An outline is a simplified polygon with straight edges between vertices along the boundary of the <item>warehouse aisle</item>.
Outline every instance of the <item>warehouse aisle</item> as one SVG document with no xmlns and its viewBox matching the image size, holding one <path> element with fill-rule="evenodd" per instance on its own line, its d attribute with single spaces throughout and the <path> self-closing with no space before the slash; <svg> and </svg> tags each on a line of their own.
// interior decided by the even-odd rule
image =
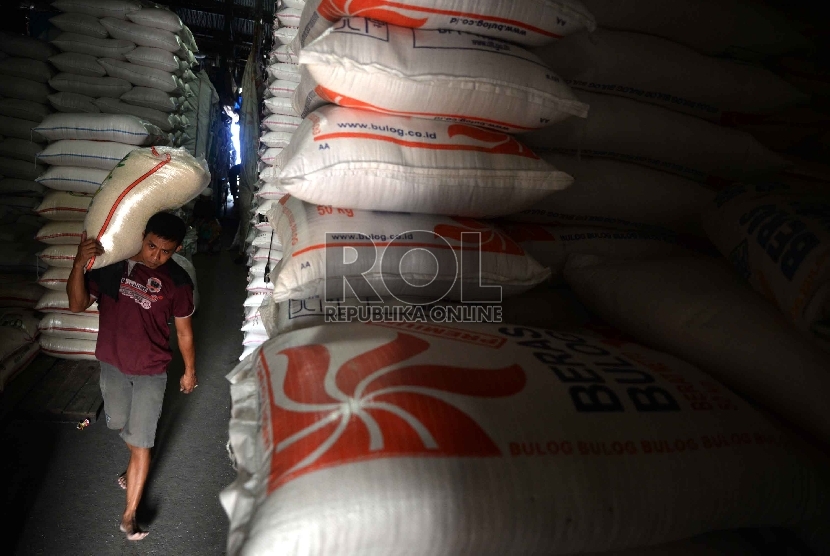
<svg viewBox="0 0 830 556">
<path fill-rule="evenodd" d="M 61 555 L 158 554 L 166 556 L 224 554 L 228 522 L 217 496 L 235 477 L 226 449 L 230 403 L 228 382 L 223 377 L 235 366 L 243 337 L 239 329 L 245 292 L 246 266 L 233 263 L 234 252 L 223 251 L 218 255 L 194 255 L 194 262 L 202 302 L 194 318 L 199 386 L 189 397 L 180 393 L 177 385 L 183 369 L 178 351 L 170 369 L 167 390 L 157 437 L 154 461 L 139 517 L 141 522 L 149 524 L 150 536 L 137 543 L 128 542 L 117 529 L 125 497 L 115 481 L 126 468 L 128 453 L 118 434 L 106 428 L 103 418 L 82 432 L 73 425 L 14 421 L 2 432 L 3 516 L 4 535 L 0 543 L 4 553 Z"/>
</svg>

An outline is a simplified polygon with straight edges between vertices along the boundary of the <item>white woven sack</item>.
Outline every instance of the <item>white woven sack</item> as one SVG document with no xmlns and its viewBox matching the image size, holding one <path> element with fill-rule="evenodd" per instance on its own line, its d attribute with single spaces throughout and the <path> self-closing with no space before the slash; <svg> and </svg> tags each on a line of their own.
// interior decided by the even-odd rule
<svg viewBox="0 0 830 556">
<path fill-rule="evenodd" d="M 269 294 L 260 292 L 248 292 L 245 300 L 243 303 L 243 307 L 250 309 L 250 308 L 254 308 L 258 309 L 261 305 L 266 297 L 269 297 Z"/>
<path fill-rule="evenodd" d="M 578 91 L 577 96 L 591 105 L 591 112 L 587 120 L 569 120 L 552 127 L 526 134 L 522 139 L 532 147 L 610 158 L 647 165 L 697 181 L 719 185 L 739 179 L 775 172 L 785 167 L 784 159 L 764 147 L 749 134 L 716 125 L 707 121 L 650 104 L 616 96 Z"/>
<path fill-rule="evenodd" d="M 298 9 L 302 11 L 306 3 L 306 0 L 283 0 L 282 5 L 288 8 L 293 8 Z"/>
<path fill-rule="evenodd" d="M 133 42 L 138 46 L 144 46 L 163 49 L 175 53 L 183 47 L 181 41 L 177 36 L 171 32 L 166 30 L 144 26 L 118 19 L 105 17 L 101 19 L 101 23 L 107 30 L 112 37 Z"/>
<path fill-rule="evenodd" d="M 773 187 L 742 185 L 721 192 L 703 216 L 703 225 L 709 238 L 743 278 L 749 281 L 752 287 L 778 306 L 800 330 L 817 333 L 830 322 L 830 208 L 826 193 L 813 194 L 801 193 L 787 186 L 777 185 Z"/>
<path fill-rule="evenodd" d="M 99 330 L 99 317 L 94 315 L 77 314 L 69 315 L 58 313 L 47 313 L 40 322 L 39 326 L 40 334 L 58 336 L 68 339 L 82 339 L 96 341 Z"/>
<path fill-rule="evenodd" d="M 295 197 L 311 203 L 371 210 L 490 217 L 507 214 L 526 208 L 551 193 L 568 187 L 574 180 L 545 162 L 511 136 L 467 125 L 379 114 L 373 112 L 326 105 L 312 114 L 302 123 L 276 165 L 281 168 L 280 186 Z"/>
<path fill-rule="evenodd" d="M 417 30 L 379 23 L 361 18 L 348 18 L 302 50 L 299 60 L 316 84 L 313 93 L 318 103 L 302 95 L 300 86 L 294 96 L 295 107 L 304 114 L 316 108 L 315 104 L 330 102 L 350 107 L 368 109 L 385 113 L 472 124 L 508 132 L 522 132 L 548 126 L 572 116 L 587 117 L 588 106 L 577 99 L 567 86 L 533 54 L 513 45 L 467 33 Z"/>
<path fill-rule="evenodd" d="M 775 307 L 747 288 L 723 261 L 709 258 L 676 257 L 658 260 L 617 263 L 582 256 L 569 261 L 565 274 L 567 281 L 583 302 L 604 319 L 643 342 L 697 365 L 734 390 L 764 406 L 826 443 L 830 440 L 830 419 L 825 394 L 830 388 L 830 362 L 825 354 L 795 329 Z"/>
<path fill-rule="evenodd" d="M 35 236 L 36 240 L 49 245 L 77 245 L 80 243 L 83 231 L 83 223 L 78 221 L 62 222 L 57 222 L 53 221 L 45 224 L 39 229 Z"/>
<path fill-rule="evenodd" d="M 12 158 L 0 157 L 0 175 L 11 178 L 23 180 L 34 180 L 43 173 L 46 168 L 42 165 L 34 163 L 30 161 L 24 161 Z"/>
<path fill-rule="evenodd" d="M 50 166 L 35 179 L 38 183 L 53 190 L 87 194 L 93 194 L 99 189 L 109 173 L 109 170 L 96 168 L 73 166 Z"/>
<path fill-rule="evenodd" d="M 583 33 L 533 51 L 573 88 L 623 96 L 704 118 L 719 123 L 729 123 L 746 114 L 768 115 L 788 106 L 809 101 L 808 97 L 772 72 L 761 67 L 703 55 L 689 48 L 658 37 L 642 34 L 601 29 L 592 34 Z"/>
<path fill-rule="evenodd" d="M 95 105 L 99 108 L 102 113 L 121 114 L 133 115 L 156 126 L 163 132 L 169 132 L 173 131 L 174 123 L 178 123 L 174 115 L 150 108 L 141 107 L 126 103 L 116 99 L 109 98 L 95 99 Z"/>
<path fill-rule="evenodd" d="M 175 33 L 182 31 L 183 25 L 181 20 L 176 13 L 169 9 L 158 7 L 148 7 L 144 6 L 141 10 L 133 12 L 127 14 L 127 19 L 133 23 L 148 27 L 161 29 Z"/>
<path fill-rule="evenodd" d="M 279 97 L 281 98 L 286 97 L 290 99 L 293 97 L 295 91 L 299 85 L 299 81 L 278 80 L 274 80 L 270 82 L 265 90 L 265 98 L 272 97 Z"/>
<path fill-rule="evenodd" d="M 39 340 L 41 350 L 46 354 L 60 359 L 75 360 L 83 360 L 96 361 L 95 352 L 97 344 L 97 340 L 76 339 L 68 338 L 50 334 L 51 335 L 42 335 Z"/>
<path fill-rule="evenodd" d="M 281 148 L 267 148 L 258 155 L 261 161 L 270 166 L 274 166 L 275 162 L 280 155 L 284 150 Z"/>
<path fill-rule="evenodd" d="M 100 113 L 100 109 L 94 104 L 95 98 L 86 95 L 75 93 L 61 92 L 49 95 L 49 101 L 54 109 L 59 112 L 70 113 Z"/>
<path fill-rule="evenodd" d="M 172 96 L 157 89 L 145 87 L 136 87 L 121 96 L 120 100 L 126 103 L 162 111 L 163 112 L 174 112 L 179 108 L 180 104 L 175 96 Z"/>
<path fill-rule="evenodd" d="M 26 332 L 10 326 L 4 326 L 4 310 L 0 309 L 0 339 L 0 369 L 4 369 L 7 364 L 6 360 L 19 350 L 23 349 L 35 340 Z M 4 375 L 0 371 L 0 390 L 4 383 Z"/>
<path fill-rule="evenodd" d="M 0 157 L 11 158 L 33 163 L 37 160 L 37 157 L 43 148 L 43 146 L 28 140 L 12 137 L 6 137 L 0 141 Z"/>
<path fill-rule="evenodd" d="M 0 363 L 0 392 L 4 389 L 5 385 L 32 363 L 40 351 L 40 347 L 38 342 L 29 342 Z"/>
<path fill-rule="evenodd" d="M 125 79 L 114 77 L 93 77 L 77 75 L 63 72 L 58 74 L 49 81 L 50 86 L 58 91 L 80 94 L 90 97 L 95 98 L 107 97 L 112 98 L 118 98 L 123 94 L 132 88 L 131 83 Z"/>
<path fill-rule="evenodd" d="M 51 109 L 43 104 L 29 100 L 25 100 L 13 98 L 3 98 L 0 104 L 0 116 L 8 116 L 40 123 L 48 114 L 52 113 Z"/>
<path fill-rule="evenodd" d="M 292 99 L 287 97 L 272 97 L 264 99 L 266 113 L 275 114 L 280 114 L 299 117 L 300 115 L 293 106 Z"/>
<path fill-rule="evenodd" d="M 32 341 L 38 336 L 38 325 L 40 318 L 36 316 L 32 310 L 16 308 L 0 308 L 0 331 L 10 332 L 8 331 L 22 332 L 28 340 Z"/>
<path fill-rule="evenodd" d="M 40 298 L 45 293 L 45 289 L 33 281 L 29 275 L 8 274 L 4 270 L 4 274 L 0 275 L 0 306 L 5 307 L 34 308 Z"/>
<path fill-rule="evenodd" d="M 521 45 L 531 46 L 545 44 L 584 29 L 592 31 L 597 27 L 594 18 L 579 0 L 527 0 L 520 2 L 508 0 L 417 0 L 400 3 L 376 1 L 370 3 L 332 2 L 325 0 L 309 0 L 304 7 L 299 25 L 301 31 L 292 46 L 295 52 L 308 45 L 343 18 L 347 16 L 363 16 L 397 25 L 425 30 L 460 31 L 494 38 Z"/>
<path fill-rule="evenodd" d="M 46 42 L 32 37 L 16 34 L 4 32 L 0 32 L 0 50 L 10 56 L 27 58 L 42 61 L 47 61 L 49 57 L 56 53 L 53 47 Z"/>
<path fill-rule="evenodd" d="M 285 132 L 292 132 L 296 131 L 302 121 L 302 118 L 295 116 L 276 114 L 267 114 L 261 123 L 270 131 Z"/>
<path fill-rule="evenodd" d="M 71 266 L 66 267 L 51 267 L 38 277 L 37 283 L 49 290 L 56 291 L 66 291 L 67 284 L 69 275 L 72 270 Z"/>
<path fill-rule="evenodd" d="M 180 71 L 180 61 L 177 56 L 168 51 L 156 48 L 141 46 L 130 52 L 125 55 L 129 62 L 139 65 L 157 69 L 169 73 L 175 73 Z"/>
<path fill-rule="evenodd" d="M 44 196 L 43 202 L 33 211 L 38 215 L 48 220 L 61 221 L 83 221 L 89 208 L 92 199 L 91 195 L 79 193 L 63 191 L 53 191 Z"/>
<path fill-rule="evenodd" d="M 46 83 L 55 73 L 54 69 L 50 66 L 48 62 L 17 57 L 10 57 L 0 61 L 0 75 L 26 79 L 42 83 Z"/>
<path fill-rule="evenodd" d="M 47 139 L 44 136 L 33 130 L 39 125 L 30 120 L 15 117 L 5 116 L 0 116 L 0 128 L 4 137 L 9 137 L 42 143 Z M 7 175 L 5 174 L 0 172 L 0 175 Z"/>
<path fill-rule="evenodd" d="M 13 178 L 4 178 L 0 180 L 0 195 L 4 196 L 9 195 L 29 195 L 38 197 L 42 197 L 45 192 L 45 190 L 43 186 L 32 180 L 25 180 Z"/>
<path fill-rule="evenodd" d="M 105 39 L 109 36 L 107 30 L 102 26 L 98 17 L 86 14 L 69 12 L 56 15 L 50 18 L 49 22 L 61 31 L 95 37 L 101 39 Z"/>
<path fill-rule="evenodd" d="M 299 27 L 302 9 L 286 7 L 276 11 L 275 16 L 280 26 L 285 27 Z"/>
<path fill-rule="evenodd" d="M 267 215 L 278 236 L 284 252 L 275 279 L 274 299 L 278 301 L 324 296 L 328 299 L 352 297 L 402 296 L 425 297 L 433 301 L 462 299 L 462 287 L 466 288 L 465 301 L 482 301 L 472 298 L 472 288 L 478 285 L 493 286 L 475 295 L 501 296 L 516 295 L 547 279 L 551 272 L 531 258 L 516 244 L 492 227 L 479 221 L 432 215 L 381 213 L 314 205 L 286 195 Z M 459 261 L 462 234 L 466 232 L 481 234 L 464 238 L 466 251 L 480 247 L 480 269 L 461 275 Z M 352 264 L 346 263 L 343 256 L 329 255 L 328 269 L 326 262 L 328 249 L 338 249 L 344 256 L 348 248 Z M 349 287 L 344 286 L 344 276 L 348 279 Z"/>
<path fill-rule="evenodd" d="M 66 291 L 62 291 L 44 290 L 43 294 L 34 308 L 44 313 L 54 312 L 67 313 L 72 313 L 69 309 L 69 300 Z M 96 301 L 88 308 L 81 313 L 98 315 L 98 306 Z"/>
<path fill-rule="evenodd" d="M 194 198 L 206 187 L 210 180 L 210 173 L 204 160 L 198 160 L 184 150 L 165 147 L 154 147 L 133 150 L 110 174 L 93 200 L 85 221 L 85 227 L 90 237 L 96 237 L 104 248 L 104 254 L 90 259 L 87 270 L 104 266 L 127 259 L 140 251 L 145 227 L 151 216 L 158 212 L 178 208 Z"/>
<path fill-rule="evenodd" d="M 295 39 L 298 35 L 298 28 L 290 27 L 280 27 L 273 32 L 273 35 L 277 42 L 283 45 L 287 46 L 291 44 Z"/>
<path fill-rule="evenodd" d="M 276 181 L 267 181 L 269 177 L 268 175 L 263 176 L 264 172 L 260 173 L 261 179 L 266 180 L 263 185 L 255 194 L 258 199 L 278 201 L 288 193 L 280 184 L 279 186 L 278 177 Z M 271 165 L 271 168 L 278 173 L 280 172 L 280 167 Z M 267 214 L 267 210 L 261 213 Z M 258 211 L 263 211 L 261 207 Z"/>
<path fill-rule="evenodd" d="M 39 161 L 49 165 L 70 166 L 89 168 L 96 168 L 109 171 L 130 152 L 139 147 L 131 145 L 109 141 L 60 140 L 49 144 L 38 156 Z"/>
<path fill-rule="evenodd" d="M 27 79 L 15 78 L 17 79 L 0 79 L 0 96 L 7 97 L 44 104 L 48 104 L 48 96 L 52 91 L 48 85 Z"/>
<path fill-rule="evenodd" d="M 568 224 L 580 226 L 627 227 L 656 226 L 682 233 L 701 234 L 700 215 L 704 209 L 715 197 L 715 192 L 696 182 L 665 172 L 654 170 L 640 165 L 600 158 L 584 157 L 541 151 L 539 155 L 557 168 L 573 176 L 576 185 L 545 197 L 528 209 L 508 216 L 507 220 L 543 224 Z"/>
<path fill-rule="evenodd" d="M 272 63 L 275 62 L 290 63 L 297 64 L 299 61 L 298 57 L 292 50 L 290 45 L 286 44 L 279 44 L 269 55 L 269 59 Z"/>
<path fill-rule="evenodd" d="M 580 329 L 563 331 L 496 325 L 443 325 L 405 323 L 376 326 L 357 324 L 317 327 L 278 336 L 230 374 L 233 406 L 229 432 L 241 475 L 220 497 L 231 521 L 227 554 L 285 554 L 305 546 L 310 553 L 382 554 L 387 547 L 405 546 L 414 553 L 457 554 L 557 554 L 598 553 L 671 541 L 710 531 L 757 525 L 786 525 L 818 519 L 827 510 L 828 460 L 703 372 L 671 356 Z M 713 407 L 703 412 L 694 394 L 704 397 Z"/>
<path fill-rule="evenodd" d="M 297 64 L 291 63 L 284 63 L 278 62 L 267 66 L 266 70 L 268 74 L 272 79 L 276 80 L 300 82 L 299 67 Z"/>
<path fill-rule="evenodd" d="M 102 59 L 98 61 L 105 69 L 110 76 L 125 80 L 136 86 L 155 88 L 168 93 L 172 93 L 178 90 L 178 86 L 175 80 L 175 76 L 171 73 L 158 69 L 122 61 L 111 59 Z M 122 94 L 127 91 L 121 91 Z"/>
<path fill-rule="evenodd" d="M 63 52 L 72 52 L 91 55 L 97 58 L 102 58 L 125 59 L 125 54 L 136 48 L 136 44 L 130 40 L 108 39 L 100 39 L 74 33 L 63 33 L 51 41 L 56 46 Z"/>
<path fill-rule="evenodd" d="M 126 18 L 127 14 L 138 11 L 142 9 L 142 3 L 138 0 L 55 0 L 51 5 L 61 11 L 66 12 L 81 13 L 93 16 L 99 18 L 107 17 Z"/>
<path fill-rule="evenodd" d="M 614 230 L 614 229 L 571 226 L 544 226 L 532 224 L 505 224 L 502 228 L 508 236 L 522 246 L 525 251 L 541 264 L 550 268 L 554 277 L 561 278 L 567 258 L 574 254 L 596 255 L 613 259 L 649 259 L 689 253 L 676 236 L 666 231 L 654 230 Z"/>
<path fill-rule="evenodd" d="M 50 245 L 38 254 L 42 261 L 50 267 L 65 268 L 72 268 L 74 260 L 77 251 L 77 245 Z"/>
<path fill-rule="evenodd" d="M 802 50 L 809 51 L 813 46 L 810 41 L 797 27 L 797 20 L 767 6 L 733 0 L 677 0 L 670 2 L 659 0 L 640 0 L 622 3 L 617 0 L 582 0 L 595 16 L 600 27 L 639 32 L 662 37 L 710 55 L 730 55 L 734 57 L 756 58 L 760 55 L 775 55 Z"/>
<path fill-rule="evenodd" d="M 280 132 L 270 131 L 262 134 L 260 138 L 261 143 L 270 148 L 285 148 L 290 142 L 293 134 L 286 132 Z"/>
<path fill-rule="evenodd" d="M 59 71 L 76 75 L 95 77 L 102 77 L 106 76 L 106 70 L 98 62 L 98 58 L 89 54 L 83 54 L 75 52 L 63 52 L 49 58 L 49 60 Z"/>
<path fill-rule="evenodd" d="M 63 139 L 82 139 L 120 142 L 133 145 L 149 145 L 166 140 L 164 133 L 155 126 L 134 116 L 128 115 L 96 114 L 51 114 L 35 130 L 51 141 Z"/>
</svg>

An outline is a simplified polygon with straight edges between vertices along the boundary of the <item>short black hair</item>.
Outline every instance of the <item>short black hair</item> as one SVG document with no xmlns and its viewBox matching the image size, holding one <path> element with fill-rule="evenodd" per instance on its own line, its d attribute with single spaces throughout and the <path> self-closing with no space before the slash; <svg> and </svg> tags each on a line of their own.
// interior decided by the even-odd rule
<svg viewBox="0 0 830 556">
<path fill-rule="evenodd" d="M 147 223 L 144 234 L 151 233 L 169 241 L 174 241 L 177 246 L 181 245 L 187 232 L 187 226 L 183 220 L 174 214 L 167 212 L 160 212 L 153 215 Z"/>
</svg>

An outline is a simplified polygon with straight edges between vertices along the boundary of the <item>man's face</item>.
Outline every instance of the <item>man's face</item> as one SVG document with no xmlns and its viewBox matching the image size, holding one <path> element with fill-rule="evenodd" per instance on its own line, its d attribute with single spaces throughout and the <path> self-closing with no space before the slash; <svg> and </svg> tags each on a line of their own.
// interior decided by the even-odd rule
<svg viewBox="0 0 830 556">
<path fill-rule="evenodd" d="M 160 267 L 168 261 L 174 253 L 181 250 L 181 245 L 178 245 L 173 241 L 162 238 L 151 232 L 144 235 L 141 251 L 135 257 L 136 260 L 153 269 Z"/>
</svg>

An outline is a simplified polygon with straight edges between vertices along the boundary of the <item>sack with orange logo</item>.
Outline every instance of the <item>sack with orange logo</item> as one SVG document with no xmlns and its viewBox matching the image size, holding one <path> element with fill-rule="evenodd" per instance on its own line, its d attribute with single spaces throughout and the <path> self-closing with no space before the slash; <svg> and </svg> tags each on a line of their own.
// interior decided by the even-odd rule
<svg viewBox="0 0 830 556">
<path fill-rule="evenodd" d="M 386 554 L 398 552 L 447 555 L 570 554 L 602 552 L 669 542 L 716 530 L 764 526 L 795 526 L 813 521 L 819 534 L 830 509 L 830 475 L 827 456 L 778 426 L 724 386 L 691 365 L 620 338 L 577 328 L 547 330 L 507 325 L 442 325 L 430 323 L 321 325 L 272 338 L 230 374 L 233 405 L 229 432 L 240 476 L 220 497 L 231 521 L 227 554 Z"/>
<path fill-rule="evenodd" d="M 594 32 L 596 24 L 593 16 L 579 0 L 475 0 L 409 0 L 405 2 L 395 2 L 387 0 L 307 0 L 298 23 L 300 29 L 297 37 L 291 45 L 295 52 L 308 45 L 342 18 L 347 16 L 364 17 L 408 28 L 431 30 L 446 30 L 466 32 L 527 46 L 537 46 L 549 43 L 584 29 Z"/>
<path fill-rule="evenodd" d="M 552 192 L 567 188 L 574 181 L 567 174 L 558 171 L 510 135 L 467 125 L 380 114 L 364 110 L 328 105 L 312 113 L 304 120 L 275 164 L 281 168 L 279 186 L 290 194 L 309 203 L 348 207 L 356 209 L 484 217 L 504 215 L 530 206 Z"/>
<path fill-rule="evenodd" d="M 411 29 L 359 17 L 344 18 L 317 40 L 303 48 L 299 56 L 299 63 L 313 81 L 313 96 L 301 96 L 307 88 L 301 84 L 295 92 L 294 107 L 304 115 L 323 102 L 395 115 L 469 124 L 509 133 L 529 131 L 550 126 L 571 116 L 586 118 L 589 105 L 580 101 L 563 81 L 535 55 L 511 43 L 459 31 Z"/>
<path fill-rule="evenodd" d="M 267 215 L 276 232 L 283 249 L 283 258 L 272 272 L 275 300 L 304 299 L 321 296 L 327 299 L 401 297 L 427 298 L 431 301 L 456 300 L 471 302 L 499 300 L 502 295 L 516 295 L 547 279 L 550 271 L 528 256 L 520 246 L 489 224 L 476 220 L 435 215 L 365 211 L 310 204 L 287 195 Z"/>
</svg>

